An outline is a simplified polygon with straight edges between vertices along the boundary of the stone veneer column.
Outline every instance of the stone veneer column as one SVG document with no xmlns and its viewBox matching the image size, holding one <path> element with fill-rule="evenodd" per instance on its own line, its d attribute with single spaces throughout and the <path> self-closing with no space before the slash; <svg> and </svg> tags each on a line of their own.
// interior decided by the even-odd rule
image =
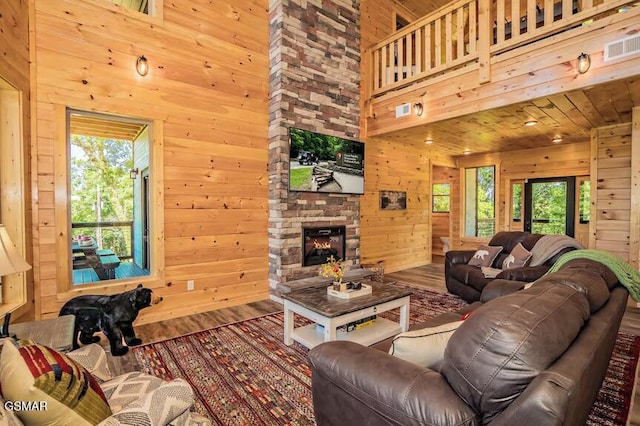
<svg viewBox="0 0 640 426">
<path fill-rule="evenodd" d="M 287 129 L 291 126 L 350 139 L 359 139 L 360 29 L 359 0 L 270 0 L 270 56 L 269 195 L 269 280 L 272 295 L 278 296 L 277 284 L 305 277 L 317 275 L 317 266 L 302 268 L 302 227 L 346 225 L 346 262 L 351 265 L 359 264 L 360 199 L 357 195 L 296 192 L 288 192 L 289 137 Z"/>
</svg>

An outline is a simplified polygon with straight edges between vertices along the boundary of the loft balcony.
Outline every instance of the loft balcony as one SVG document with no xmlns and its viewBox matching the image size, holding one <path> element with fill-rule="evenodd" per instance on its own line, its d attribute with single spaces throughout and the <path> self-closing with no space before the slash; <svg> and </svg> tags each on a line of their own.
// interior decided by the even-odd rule
<svg viewBox="0 0 640 426">
<path fill-rule="evenodd" d="M 633 37 L 640 29 L 640 6 L 626 0 L 459 0 L 415 21 L 368 49 L 363 58 L 363 82 L 365 89 L 366 135 L 372 136 L 487 109 L 531 99 L 551 93 L 558 93 L 608 81 L 625 78 L 638 74 L 640 53 L 604 59 L 604 44 L 618 39 Z M 423 103 L 426 117 L 418 119 L 413 113 L 404 118 L 396 118 L 395 111 L 397 105 Z M 579 78 L 575 69 L 576 58 L 583 51 L 591 56 L 593 72 Z M 640 37 L 631 41 L 631 48 L 640 52 Z"/>
</svg>

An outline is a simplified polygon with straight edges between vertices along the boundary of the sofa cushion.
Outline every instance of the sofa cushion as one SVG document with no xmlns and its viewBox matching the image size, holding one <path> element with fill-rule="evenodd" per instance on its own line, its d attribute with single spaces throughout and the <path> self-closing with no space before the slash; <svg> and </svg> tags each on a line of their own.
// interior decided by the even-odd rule
<svg viewBox="0 0 640 426">
<path fill-rule="evenodd" d="M 601 308 L 609 299 L 610 293 L 607 283 L 602 275 L 603 271 L 597 267 L 601 263 L 583 259 L 578 262 L 571 261 L 566 264 L 561 266 L 559 270 L 542 278 L 534 284 L 537 285 L 544 283 L 552 283 L 558 285 L 565 285 L 583 293 L 587 298 L 591 313 L 595 312 Z"/>
<path fill-rule="evenodd" d="M 420 366 L 434 370 L 439 371 L 445 348 L 450 338 L 463 321 L 459 320 L 454 322 L 446 323 L 438 326 L 425 328 L 401 333 L 394 337 L 392 343 L 389 354 L 413 363 Z"/>
<path fill-rule="evenodd" d="M 543 234 L 535 234 L 519 231 L 503 231 L 495 233 L 489 242 L 489 245 L 494 246 L 502 246 L 505 253 L 510 253 L 517 244 L 521 243 L 525 249 L 530 251 L 539 239 L 543 237 Z"/>
<path fill-rule="evenodd" d="M 452 335 L 446 348 L 441 371 L 457 394 L 482 416 L 483 424 L 487 424 L 521 394 L 532 380 L 556 360 L 571 344 L 589 317 L 589 307 L 586 296 L 581 292 L 568 286 L 551 283 L 542 283 L 525 290 L 490 301 L 474 311 L 473 315 Z"/>
<path fill-rule="evenodd" d="M 505 258 L 502 264 L 502 269 L 505 270 L 519 268 L 526 266 L 528 261 L 531 259 L 532 253 L 523 247 L 522 243 L 518 243 L 511 251 L 509 255 Z"/>
<path fill-rule="evenodd" d="M 469 260 L 468 265 L 480 267 L 487 266 L 491 266 L 494 260 L 503 249 L 503 246 L 494 246 L 480 245 L 478 249 L 474 254 L 472 258 Z"/>
<path fill-rule="evenodd" d="M 17 412 L 18 416 L 25 424 L 70 425 L 96 425 L 111 415 L 111 410 L 100 387 L 94 378 L 85 369 L 62 353 L 28 340 L 5 339 L 0 360 L 0 379 L 3 397 L 7 400 L 18 401 L 34 401 L 46 403 L 46 410 L 26 410 Z"/>
</svg>

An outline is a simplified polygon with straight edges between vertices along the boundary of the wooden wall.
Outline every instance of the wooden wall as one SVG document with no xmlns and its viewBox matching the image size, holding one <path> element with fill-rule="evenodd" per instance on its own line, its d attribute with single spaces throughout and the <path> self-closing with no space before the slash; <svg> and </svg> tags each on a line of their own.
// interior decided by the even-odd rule
<svg viewBox="0 0 640 426">
<path fill-rule="evenodd" d="M 440 237 L 449 237 L 451 215 L 449 211 L 448 213 L 432 213 L 432 251 L 433 255 L 443 255 L 443 244 Z M 451 199 L 451 192 L 455 186 L 456 187 L 455 183 L 459 178 L 459 171 L 455 168 L 439 166 L 432 166 L 432 184 L 445 183 L 450 184 L 450 201 Z"/>
<path fill-rule="evenodd" d="M 625 260 L 630 261 L 631 188 L 632 162 L 632 123 L 621 124 L 592 129 L 591 147 L 593 151 L 592 172 L 592 203 L 591 217 L 596 219 L 591 228 L 590 247 L 601 250 L 605 250 L 619 256 Z"/>
<path fill-rule="evenodd" d="M 590 142 L 583 142 L 557 146 L 490 154 L 460 157 L 457 164 L 461 168 L 474 167 L 495 165 L 497 178 L 496 197 L 496 230 L 510 230 L 507 219 L 507 215 L 510 208 L 508 195 L 511 181 L 521 179 L 572 176 L 582 176 L 590 174 Z M 468 238 L 464 236 L 462 216 L 463 208 L 461 200 L 462 189 L 458 189 L 452 200 L 451 222 L 452 234 L 451 249 L 470 249 L 477 248 L 478 243 L 488 239 Z"/>
<path fill-rule="evenodd" d="M 431 258 L 430 162 L 428 152 L 420 147 L 402 144 L 382 139 L 366 139 L 365 160 L 365 194 L 361 199 L 361 236 L 360 240 L 361 262 L 366 263 L 385 260 L 385 271 L 394 271 L 429 263 Z M 361 52 L 365 50 L 394 31 L 394 15 L 399 6 L 392 0 L 364 0 L 360 2 L 361 18 Z M 395 190 L 407 192 L 407 210 L 380 210 L 379 190 Z M 362 118 L 366 116 L 368 106 L 364 104 L 366 86 L 361 84 L 361 122 L 364 126 Z M 362 82 L 367 81 L 368 58 L 363 57 L 361 62 Z"/>
<path fill-rule="evenodd" d="M 361 201 L 361 241 L 362 263 L 369 263 L 385 260 L 385 270 L 390 272 L 426 264 L 431 261 L 431 243 L 430 160 L 421 150 L 414 147 L 378 139 L 369 139 L 366 145 L 365 193 Z M 379 190 L 407 191 L 407 210 L 380 210 Z"/>
<path fill-rule="evenodd" d="M 63 248 L 68 238 L 66 220 L 67 187 L 59 171 L 64 169 L 64 107 L 142 118 L 153 121 L 153 146 L 156 168 L 151 178 L 157 185 L 154 218 L 162 218 L 156 237 L 156 250 L 164 248 L 159 264 L 164 264 L 157 279 L 144 282 L 165 298 L 160 305 L 144 310 L 138 320 L 142 323 L 268 298 L 267 231 L 268 207 L 267 175 L 268 81 L 268 5 L 266 0 L 225 0 L 213 3 L 196 0 L 165 1 L 160 16 L 150 17 L 98 0 L 35 0 L 35 44 L 37 63 L 36 98 L 37 108 L 37 180 L 36 189 L 38 220 L 34 242 L 37 316 L 54 316 L 64 301 L 80 292 L 69 289 Z M 115 293 L 134 286 L 137 281 L 99 285 L 85 292 Z M 151 72 L 143 78 L 133 71 L 137 55 L 147 56 Z M 195 279 L 195 291 L 187 292 L 186 281 Z"/>
<path fill-rule="evenodd" d="M 31 138 L 30 87 L 29 10 L 27 0 L 3 0 L 0 4 L 0 77 L 0 97 L 1 119 L 0 128 L 4 129 L 1 133 L 2 153 L 0 163 L 2 170 L 2 195 L 0 202 L 2 211 L 1 220 L 20 252 L 24 254 L 28 262 L 32 264 L 31 247 L 31 218 L 30 143 Z M 17 319 L 23 315 L 32 316 L 32 305 L 26 303 L 33 298 L 33 284 L 31 272 L 4 277 L 3 282 L 6 291 L 11 286 L 16 290 L 10 295 L 5 294 L 5 305 L 0 306 L 0 314 L 14 309 L 13 318 Z"/>
</svg>

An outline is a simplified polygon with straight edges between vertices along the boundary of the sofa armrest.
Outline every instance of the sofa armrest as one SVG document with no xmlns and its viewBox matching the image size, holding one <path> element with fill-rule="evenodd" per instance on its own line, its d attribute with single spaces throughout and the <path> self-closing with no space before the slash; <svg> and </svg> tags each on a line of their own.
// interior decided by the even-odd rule
<svg viewBox="0 0 640 426">
<path fill-rule="evenodd" d="M 544 265 L 538 265 L 540 266 L 529 267 L 527 266 L 523 267 L 504 270 L 495 277 L 497 279 L 503 279 L 515 281 L 532 282 L 538 279 L 544 275 L 550 268 L 550 266 Z"/>
<path fill-rule="evenodd" d="M 113 378 L 109 369 L 107 358 L 107 356 L 101 345 L 93 343 L 67 353 L 66 354 L 67 356 L 82 366 L 97 379 L 98 383 L 102 383 Z"/>
<path fill-rule="evenodd" d="M 321 344 L 310 351 L 309 356 L 312 372 L 312 387 L 314 410 L 318 426 L 368 423 L 368 425 L 397 424 L 407 425 L 418 424 L 440 424 L 445 417 L 450 424 L 474 424 L 478 419 L 472 409 L 454 392 L 440 373 L 413 364 L 390 355 L 384 352 L 347 341 L 336 341 Z"/>
<path fill-rule="evenodd" d="M 190 409 L 194 402 L 194 396 L 193 391 L 188 383 L 182 379 L 176 379 L 165 383 L 142 397 L 132 402 L 121 410 L 99 423 L 100 426 L 114 426 L 127 425 L 131 424 L 131 420 L 135 418 L 136 424 L 163 425 L 167 425 Z"/>
</svg>

